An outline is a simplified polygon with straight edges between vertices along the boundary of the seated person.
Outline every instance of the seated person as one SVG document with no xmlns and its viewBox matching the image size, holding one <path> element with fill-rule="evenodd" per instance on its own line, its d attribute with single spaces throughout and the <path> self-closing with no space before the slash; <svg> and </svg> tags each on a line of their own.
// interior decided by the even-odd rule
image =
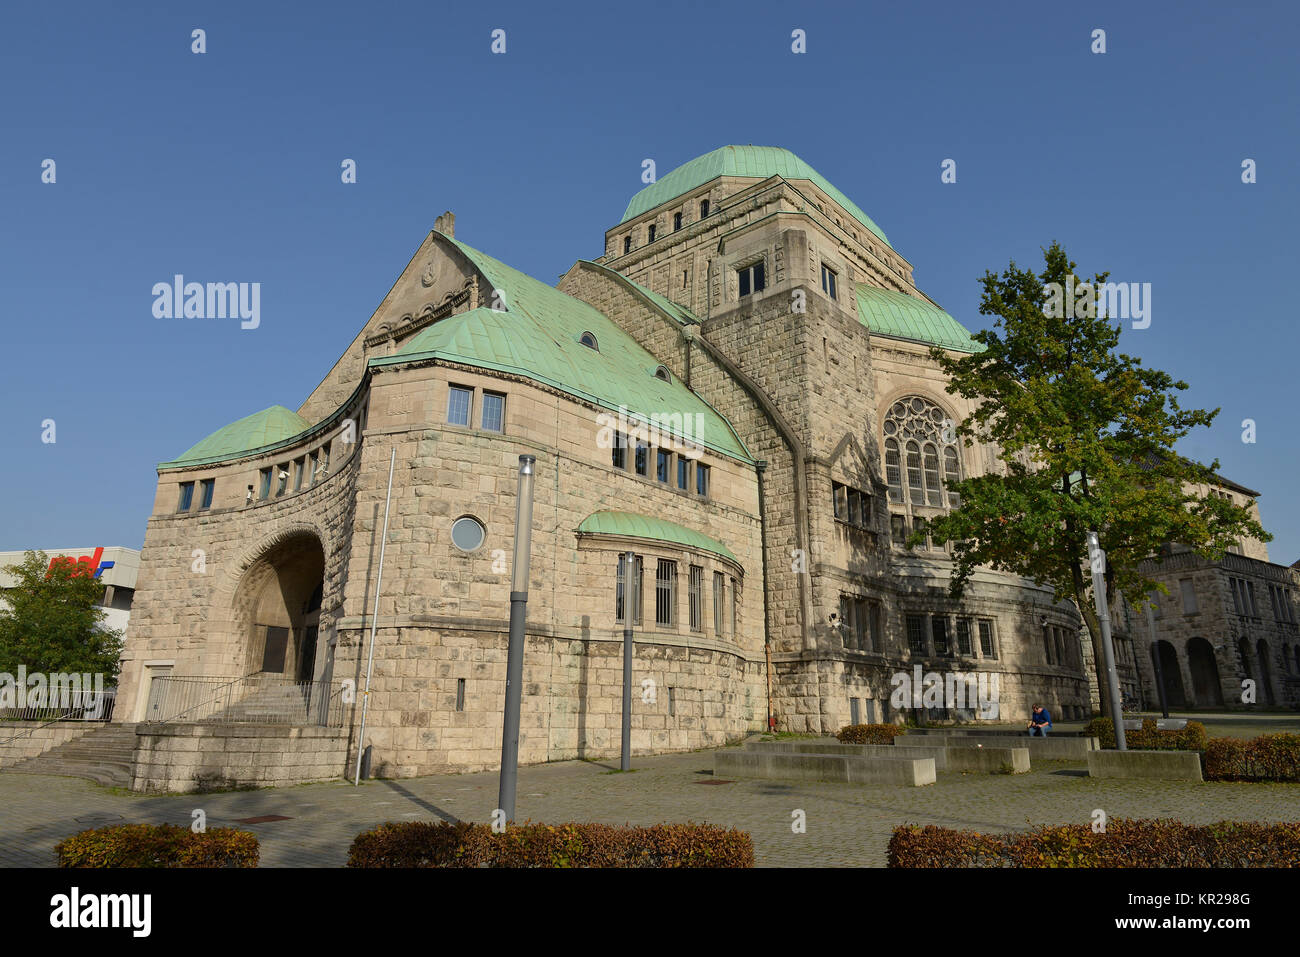
<svg viewBox="0 0 1300 957">
<path fill-rule="evenodd" d="M 1052 725 L 1050 713 L 1040 705 L 1034 704 L 1031 717 L 1027 726 L 1027 732 L 1029 736 L 1039 736 L 1046 737 L 1049 729 Z"/>
</svg>

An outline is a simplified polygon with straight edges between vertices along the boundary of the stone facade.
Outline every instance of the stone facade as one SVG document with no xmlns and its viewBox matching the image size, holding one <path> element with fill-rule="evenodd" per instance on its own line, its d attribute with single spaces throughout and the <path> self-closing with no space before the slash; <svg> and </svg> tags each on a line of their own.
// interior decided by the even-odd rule
<svg viewBox="0 0 1300 957">
<path fill-rule="evenodd" d="M 633 550 L 642 561 L 642 619 L 636 623 L 632 749 L 641 753 L 715 746 L 773 723 L 783 730 L 829 732 L 855 720 L 976 719 L 971 710 L 932 706 L 923 716 L 890 703 L 893 676 L 924 671 L 997 675 L 1002 719 L 1044 702 L 1060 717 L 1082 716 L 1091 703 L 1077 613 L 1028 581 L 992 571 L 977 573 L 961 602 L 947 597 L 950 562 L 942 542 L 912 551 L 901 546 L 897 529 L 944 511 L 947 499 L 908 497 L 896 469 L 891 481 L 883 431 L 904 406 L 958 421 L 971 409 L 950 395 L 926 344 L 874 333 L 858 316 L 858 282 L 930 302 L 913 284 L 911 265 L 813 183 L 774 177 L 721 176 L 607 232 L 603 258 L 575 263 L 547 308 L 586 302 L 663 366 L 661 379 L 683 385 L 726 420 L 746 453 L 706 447 L 693 468 L 709 467 L 708 493 L 618 466 L 599 436 L 605 407 L 578 382 L 563 383 L 527 368 L 528 357 L 493 362 L 411 349 L 443 320 L 515 300 L 488 275 L 502 275 L 444 232 L 431 232 L 343 356 L 297 412 L 313 426 L 280 442 L 204 462 L 160 467 L 120 682 L 118 720 L 149 720 L 166 693 L 202 699 L 257 672 L 321 686 L 342 697 L 344 765 L 368 744 L 380 776 L 494 768 L 499 760 L 519 457 L 537 457 L 520 750 L 522 762 L 612 756 L 620 749 L 622 624 L 615 616 L 618 556 Z M 204 731 L 156 735 L 150 750 L 217 756 L 180 772 L 142 770 L 141 787 L 175 786 L 198 767 L 239 766 L 228 778 L 259 780 L 232 750 L 241 737 Z M 631 512 L 693 533 L 675 537 L 583 532 L 589 515 Z M 504 396 L 501 428 L 452 423 L 453 388 L 477 411 L 489 396 Z M 950 467 L 966 477 L 999 467 L 991 449 L 957 447 Z M 210 507 L 177 513 L 179 483 L 216 481 Z M 483 528 L 483 540 L 466 551 L 452 539 L 452 524 L 467 517 Z M 391 458 L 395 461 L 386 540 L 381 541 Z M 655 582 L 669 564 L 677 573 L 675 589 Z M 306 745 L 290 734 L 278 754 Z M 742 270 L 764 280 L 743 290 Z"/>
</svg>

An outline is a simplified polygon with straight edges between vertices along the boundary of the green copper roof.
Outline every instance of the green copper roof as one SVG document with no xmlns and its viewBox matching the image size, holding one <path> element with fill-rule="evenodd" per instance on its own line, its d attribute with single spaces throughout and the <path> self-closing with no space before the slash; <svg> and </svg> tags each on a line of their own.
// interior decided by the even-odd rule
<svg viewBox="0 0 1300 957">
<path fill-rule="evenodd" d="M 170 468 L 199 465 L 236 457 L 276 445 L 310 428 L 312 423 L 286 407 L 275 405 L 234 422 L 216 431 L 171 461 L 160 463 L 159 468 Z"/>
<path fill-rule="evenodd" d="M 680 325 L 700 325 L 701 321 L 691 310 L 676 303 L 606 266 L 585 260 L 580 261 L 615 274 L 641 292 L 666 314 Z"/>
<path fill-rule="evenodd" d="M 983 351 L 983 346 L 972 340 L 970 332 L 949 314 L 935 305 L 904 293 L 860 283 L 855 285 L 859 321 L 873 334 L 940 346 L 956 351 L 971 353 Z"/>
<path fill-rule="evenodd" d="M 731 551 L 718 541 L 701 533 L 669 521 L 636 513 L 616 511 L 600 511 L 588 516 L 578 527 L 578 532 L 633 537 L 667 542 L 699 550 L 708 551 L 721 556 L 738 565 L 739 563 Z"/>
<path fill-rule="evenodd" d="M 818 172 L 789 150 L 777 147 L 724 146 L 678 167 L 634 195 L 628 205 L 621 222 L 625 222 L 698 187 L 720 176 L 737 176 L 764 179 L 777 174 L 788 180 L 808 180 L 815 184 L 888 246 L 889 241 L 877 225 L 864 212 Z"/>
<path fill-rule="evenodd" d="M 653 375 L 661 363 L 600 311 L 449 237 L 443 237 L 460 249 L 501 293 L 507 311 L 479 308 L 442 319 L 423 329 L 395 354 L 370 360 L 372 366 L 390 365 L 428 357 L 524 376 L 615 412 L 621 408 L 653 425 L 650 417 L 657 417 L 659 427 L 712 450 L 751 462 L 748 451 L 725 418 L 673 376 L 667 383 Z M 598 352 L 579 343 L 584 331 L 596 336 Z M 683 423 L 682 432 L 668 425 L 671 421 Z"/>
</svg>

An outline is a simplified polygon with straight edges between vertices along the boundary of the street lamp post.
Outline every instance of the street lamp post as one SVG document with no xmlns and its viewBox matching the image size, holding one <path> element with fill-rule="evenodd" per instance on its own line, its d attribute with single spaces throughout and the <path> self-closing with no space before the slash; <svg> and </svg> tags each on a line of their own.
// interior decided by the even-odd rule
<svg viewBox="0 0 1300 957">
<path fill-rule="evenodd" d="M 1094 598 L 1101 631 L 1102 646 L 1111 713 L 1118 751 L 1126 751 L 1127 747 L 1123 724 L 1122 710 L 1119 694 L 1119 685 L 1112 640 L 1108 603 L 1106 595 L 1104 574 L 1106 557 L 1100 547 L 1097 532 L 1088 531 L 1087 540 L 1094 590 Z"/>
<path fill-rule="evenodd" d="M 503 811 L 505 821 L 514 820 L 515 811 L 520 723 L 522 676 L 528 591 L 535 465 L 536 459 L 534 455 L 520 455 L 512 582 L 505 698 L 498 808 Z"/>
</svg>

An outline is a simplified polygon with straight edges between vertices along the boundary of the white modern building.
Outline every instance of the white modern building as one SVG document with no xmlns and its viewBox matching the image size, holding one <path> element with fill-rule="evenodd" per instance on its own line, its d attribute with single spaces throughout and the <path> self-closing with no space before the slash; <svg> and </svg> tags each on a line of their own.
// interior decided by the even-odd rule
<svg viewBox="0 0 1300 957">
<path fill-rule="evenodd" d="M 115 546 L 94 546 L 50 549 L 32 549 L 46 554 L 51 563 L 61 560 L 86 566 L 87 571 L 105 585 L 101 603 L 105 612 L 104 627 L 125 632 L 129 619 L 139 570 L 140 550 Z M 6 571 L 8 566 L 20 564 L 25 558 L 25 550 L 0 551 L 0 604 L 4 603 L 4 594 L 15 585 L 14 576 Z"/>
</svg>

